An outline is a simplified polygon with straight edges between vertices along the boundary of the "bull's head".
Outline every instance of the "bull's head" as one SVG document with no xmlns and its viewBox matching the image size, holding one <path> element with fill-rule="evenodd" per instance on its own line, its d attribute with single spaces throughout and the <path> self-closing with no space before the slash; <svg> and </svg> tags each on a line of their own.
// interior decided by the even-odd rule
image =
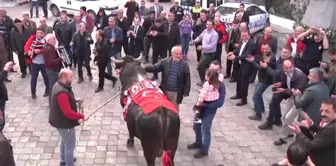
<svg viewBox="0 0 336 166">
<path fill-rule="evenodd" d="M 115 64 L 115 68 L 118 69 L 120 69 L 126 66 L 126 64 L 135 63 L 140 65 L 141 63 L 142 58 L 141 54 L 138 58 L 134 58 L 133 56 L 125 55 L 127 56 L 123 57 L 119 60 L 117 60 L 113 57 L 112 56 L 111 61 Z"/>
</svg>

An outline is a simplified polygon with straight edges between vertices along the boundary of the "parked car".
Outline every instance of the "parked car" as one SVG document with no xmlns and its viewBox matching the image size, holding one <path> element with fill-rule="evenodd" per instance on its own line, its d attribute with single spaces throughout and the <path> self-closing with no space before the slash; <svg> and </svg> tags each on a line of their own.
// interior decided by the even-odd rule
<svg viewBox="0 0 336 166">
<path fill-rule="evenodd" d="M 119 9 L 119 1 L 115 0 L 50 0 L 49 3 L 49 9 L 54 17 L 59 17 L 60 13 L 60 11 L 65 10 L 67 11 L 69 15 L 72 15 L 79 11 L 81 6 L 85 6 L 87 9 L 88 13 L 92 15 L 95 18 L 99 9 L 102 8 L 104 9 L 106 14 L 109 15 L 113 15 L 117 14 L 117 10 Z"/>
<path fill-rule="evenodd" d="M 270 21 L 269 14 L 263 6 L 258 6 L 254 4 L 245 4 L 245 11 L 249 16 L 250 23 L 249 24 L 250 32 L 253 33 L 257 32 L 264 29 L 265 27 L 270 26 Z M 231 26 L 236 12 L 238 11 L 240 3 L 225 3 L 216 8 L 216 9 L 221 15 L 221 21 L 225 23 L 228 29 Z"/>
</svg>

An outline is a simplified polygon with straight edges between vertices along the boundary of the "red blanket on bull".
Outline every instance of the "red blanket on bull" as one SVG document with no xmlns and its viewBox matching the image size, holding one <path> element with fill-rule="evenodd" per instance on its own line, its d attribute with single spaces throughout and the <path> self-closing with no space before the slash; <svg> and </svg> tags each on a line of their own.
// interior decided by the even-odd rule
<svg viewBox="0 0 336 166">
<path fill-rule="evenodd" d="M 151 113 L 155 110 L 160 107 L 163 107 L 174 112 L 178 113 L 177 109 L 176 108 L 167 98 L 161 90 L 157 87 L 154 85 L 156 84 L 151 81 L 147 80 L 142 80 L 142 81 L 134 83 L 125 93 L 126 97 L 124 101 L 125 105 L 124 110 L 124 119 L 126 120 L 127 116 L 127 112 L 128 106 L 131 102 L 133 102 L 141 107 L 145 114 L 147 115 Z"/>
</svg>

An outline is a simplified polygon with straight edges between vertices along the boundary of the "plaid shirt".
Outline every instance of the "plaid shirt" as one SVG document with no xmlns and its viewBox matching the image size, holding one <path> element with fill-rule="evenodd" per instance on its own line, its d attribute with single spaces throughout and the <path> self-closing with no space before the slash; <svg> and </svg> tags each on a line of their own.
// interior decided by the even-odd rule
<svg viewBox="0 0 336 166">
<path fill-rule="evenodd" d="M 212 85 L 209 84 L 208 81 L 206 81 L 203 86 L 203 87 L 200 91 L 197 101 L 196 105 L 199 106 L 202 102 L 207 101 L 208 101 L 208 102 L 217 100 L 219 97 L 219 93 L 218 89 L 217 89 Z"/>
</svg>

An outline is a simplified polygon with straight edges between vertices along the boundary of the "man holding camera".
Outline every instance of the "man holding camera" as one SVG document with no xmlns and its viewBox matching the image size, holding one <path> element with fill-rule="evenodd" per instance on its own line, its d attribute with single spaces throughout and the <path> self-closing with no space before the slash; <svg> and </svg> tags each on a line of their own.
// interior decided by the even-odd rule
<svg viewBox="0 0 336 166">
<path fill-rule="evenodd" d="M 321 29 L 314 27 L 310 27 L 307 31 L 303 33 L 298 36 L 298 40 L 303 40 L 303 42 L 306 46 L 306 48 L 303 52 L 302 55 L 297 56 L 296 65 L 296 67 L 300 69 L 302 71 L 307 75 L 308 75 L 311 68 L 318 67 L 321 65 L 318 63 L 322 61 L 323 51 L 329 48 L 329 44 L 326 33 Z"/>
</svg>

